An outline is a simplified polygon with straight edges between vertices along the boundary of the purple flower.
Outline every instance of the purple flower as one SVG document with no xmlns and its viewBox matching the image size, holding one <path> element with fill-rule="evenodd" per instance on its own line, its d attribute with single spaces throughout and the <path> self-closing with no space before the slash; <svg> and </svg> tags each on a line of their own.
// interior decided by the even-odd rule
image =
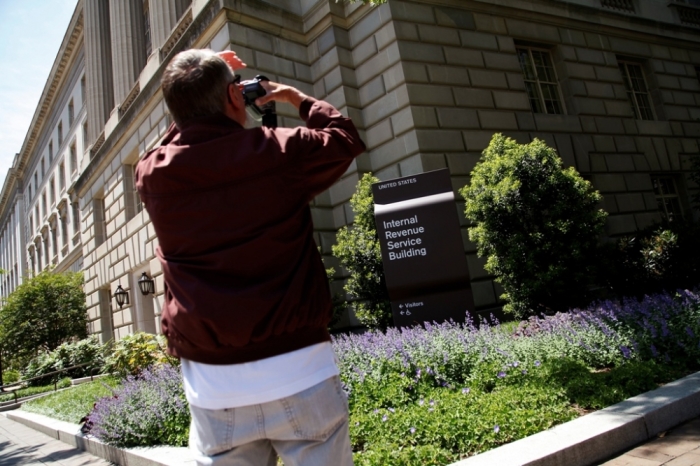
<svg viewBox="0 0 700 466">
<path fill-rule="evenodd" d="M 415 427 L 411 427 L 409 430 L 411 434 L 415 434 L 416 430 L 416 428 Z"/>
<path fill-rule="evenodd" d="M 519 366 L 519 362 L 518 361 L 514 361 L 512 364 L 512 368 L 513 366 L 514 368 Z"/>
<path fill-rule="evenodd" d="M 524 375 L 528 374 L 527 373 L 527 370 L 523 370 L 520 372 Z"/>
<path fill-rule="evenodd" d="M 536 367 L 540 367 L 541 363 L 539 360 L 537 360 L 534 362 L 534 366 Z"/>
<path fill-rule="evenodd" d="M 499 425 L 495 425 L 493 429 L 494 433 L 499 433 L 500 431 L 500 427 Z"/>
<path fill-rule="evenodd" d="M 385 414 L 384 416 L 383 414 L 382 421 L 382 422 L 386 422 L 388 420 L 388 416 Z"/>
<path fill-rule="evenodd" d="M 466 387 L 462 389 L 462 394 L 466 394 L 470 393 L 470 388 L 468 387 Z"/>
<path fill-rule="evenodd" d="M 500 378 L 504 378 L 506 377 L 506 373 L 504 371 L 500 371 L 499 373 L 498 371 L 497 377 Z"/>
<path fill-rule="evenodd" d="M 390 407 L 390 408 L 387 409 L 392 413 L 395 413 L 395 409 Z"/>
<path fill-rule="evenodd" d="M 420 398 L 418 402 L 419 406 L 423 406 L 425 402 L 423 398 Z"/>
<path fill-rule="evenodd" d="M 624 346 L 620 346 L 620 349 L 625 359 L 629 359 L 631 355 L 631 353 L 628 347 Z"/>
</svg>

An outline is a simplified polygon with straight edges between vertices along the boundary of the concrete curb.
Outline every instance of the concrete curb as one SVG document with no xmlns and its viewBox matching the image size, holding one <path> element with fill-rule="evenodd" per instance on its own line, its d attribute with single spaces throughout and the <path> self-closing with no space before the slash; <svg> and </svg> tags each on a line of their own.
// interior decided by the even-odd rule
<svg viewBox="0 0 700 466">
<path fill-rule="evenodd" d="M 455 463 L 449 466 L 484 466 L 488 465 L 511 466 L 584 466 L 598 463 L 654 437 L 659 433 L 681 424 L 700 415 L 700 371 L 658 388 L 553 428 Z"/>
<path fill-rule="evenodd" d="M 449 466 L 584 466 L 598 463 L 645 441 L 662 432 L 700 415 L 700 371 L 659 388 L 545 431 L 455 463 Z M 125 466 L 191 466 L 195 464 L 194 452 L 185 447 L 152 447 L 121 449 L 107 445 L 94 438 L 83 436 L 78 425 L 23 411 L 4 413 L 8 418 L 104 459 Z"/>
<path fill-rule="evenodd" d="M 24 425 L 93 455 L 123 466 L 195 466 L 194 451 L 184 447 L 169 447 L 165 446 L 153 447 L 143 447 L 122 449 L 107 445 L 95 438 L 81 433 L 79 425 L 57 420 L 38 414 L 21 411 L 3 413 L 7 418 Z"/>
</svg>

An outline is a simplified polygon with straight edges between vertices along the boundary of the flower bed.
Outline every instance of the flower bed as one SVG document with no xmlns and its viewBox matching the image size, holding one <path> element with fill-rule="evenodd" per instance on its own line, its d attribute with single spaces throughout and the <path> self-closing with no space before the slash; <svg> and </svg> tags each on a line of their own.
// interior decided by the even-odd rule
<svg viewBox="0 0 700 466">
<path fill-rule="evenodd" d="M 700 295 L 686 290 L 673 295 L 663 294 L 646 297 L 643 301 L 604 302 L 590 308 L 553 316 L 532 318 L 519 324 L 499 325 L 496 321 L 460 325 L 451 323 L 335 337 L 333 344 L 340 361 L 341 376 L 349 396 L 351 415 L 351 436 L 357 465 L 403 465 L 446 464 L 563 423 L 591 410 L 602 408 L 649 390 L 698 369 L 700 361 Z M 93 433 L 105 441 L 123 446 L 186 443 L 189 418 L 177 368 L 163 365 L 126 380 L 110 397 L 102 398 L 90 418 L 95 427 Z"/>
</svg>

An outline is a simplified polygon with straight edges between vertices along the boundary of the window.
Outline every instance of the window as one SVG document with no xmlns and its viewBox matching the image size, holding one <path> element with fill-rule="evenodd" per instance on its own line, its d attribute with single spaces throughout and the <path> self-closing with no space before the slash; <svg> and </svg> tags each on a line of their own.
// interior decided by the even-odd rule
<svg viewBox="0 0 700 466">
<path fill-rule="evenodd" d="M 135 173 L 136 165 L 131 165 L 125 164 L 123 167 L 123 175 L 124 189 L 126 200 L 126 217 L 127 221 L 131 219 L 143 210 L 143 206 L 135 184 Z"/>
<path fill-rule="evenodd" d="M 34 183 L 37 189 L 38 192 L 38 174 L 36 171 L 34 174 Z"/>
<path fill-rule="evenodd" d="M 49 188 L 49 196 L 50 204 L 53 206 L 55 202 L 55 181 L 53 177 L 50 179 Z"/>
<path fill-rule="evenodd" d="M 676 219 L 683 219 L 683 214 L 679 196 L 675 181 L 672 176 L 652 176 L 652 181 L 654 192 L 657 202 L 658 208 L 664 218 L 669 221 Z"/>
<path fill-rule="evenodd" d="M 146 51 L 146 57 L 150 56 L 152 49 L 151 30 L 150 25 L 149 0 L 144 0 L 143 5 L 144 28 L 145 38 L 144 43 Z"/>
<path fill-rule="evenodd" d="M 40 218 L 41 220 L 40 214 L 39 205 L 38 202 L 35 208 L 35 216 L 37 220 L 37 228 L 39 227 L 40 223 Z"/>
<path fill-rule="evenodd" d="M 72 126 L 74 119 L 74 106 L 73 99 L 71 99 L 68 105 L 68 115 L 69 127 Z"/>
<path fill-rule="evenodd" d="M 29 225 L 30 235 L 33 234 L 34 228 L 33 217 L 31 214 L 29 217 Z"/>
<path fill-rule="evenodd" d="M 65 170 L 65 164 L 62 160 L 59 166 L 59 188 L 62 192 L 65 187 L 66 183 Z"/>
<path fill-rule="evenodd" d="M 41 171 L 42 179 L 45 173 L 45 160 L 43 157 L 41 160 Z"/>
<path fill-rule="evenodd" d="M 63 142 L 63 127 L 62 122 L 59 122 L 57 127 L 58 139 L 58 145 L 61 146 Z"/>
<path fill-rule="evenodd" d="M 517 47 L 517 52 L 521 68 L 524 75 L 525 83 L 532 111 L 535 113 L 556 114 L 564 114 L 556 73 L 553 66 L 550 53 L 546 50 L 527 47 Z"/>
<path fill-rule="evenodd" d="M 76 172 L 78 168 L 77 151 L 76 149 L 75 142 L 73 142 L 70 147 L 70 157 L 71 169 L 71 173 L 75 173 Z"/>
<path fill-rule="evenodd" d="M 33 185 L 29 184 L 28 191 L 28 201 L 31 202 L 32 198 L 32 186 Z"/>
<path fill-rule="evenodd" d="M 66 247 L 68 244 L 68 237 L 67 216 L 67 212 L 65 212 L 65 210 L 61 212 L 60 220 L 61 224 L 62 247 Z"/>
<path fill-rule="evenodd" d="M 619 66 L 623 79 L 631 106 L 636 119 L 647 120 L 654 120 L 654 116 L 650 100 L 649 92 L 643 75 L 643 71 L 641 65 L 635 63 L 620 61 Z"/>
<path fill-rule="evenodd" d="M 48 148 L 49 156 L 49 160 L 53 160 L 53 141 L 50 141 L 49 144 Z"/>
<path fill-rule="evenodd" d="M 42 214 L 43 214 L 42 218 L 46 217 L 47 213 L 47 199 L 46 192 L 45 190 L 42 194 L 42 205 L 41 203 L 42 210 Z"/>
<path fill-rule="evenodd" d="M 88 124 L 87 119 L 83 124 L 82 129 L 83 147 L 83 151 L 86 151 L 88 146 Z"/>
<path fill-rule="evenodd" d="M 73 203 L 72 206 L 72 213 L 73 227 L 74 237 L 79 234 L 80 230 L 80 212 L 79 207 L 77 203 Z"/>
<path fill-rule="evenodd" d="M 94 224 L 95 246 L 101 245 L 106 239 L 106 212 L 104 199 L 93 199 L 93 220 Z"/>
<path fill-rule="evenodd" d="M 81 98 L 81 102 L 82 106 L 85 106 L 86 100 L 86 79 L 84 75 L 81 78 L 80 82 Z"/>
</svg>

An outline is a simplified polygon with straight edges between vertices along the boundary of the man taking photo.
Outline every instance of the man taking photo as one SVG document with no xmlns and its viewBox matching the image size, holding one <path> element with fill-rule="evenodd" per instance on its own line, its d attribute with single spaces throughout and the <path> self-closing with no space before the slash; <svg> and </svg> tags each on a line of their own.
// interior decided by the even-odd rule
<svg viewBox="0 0 700 466">
<path fill-rule="evenodd" d="M 267 93 L 256 101 L 258 107 L 272 101 L 294 105 L 307 127 L 287 128 L 246 128 L 246 105 L 235 70 L 246 66 L 234 53 L 192 49 L 175 55 L 162 76 L 163 95 L 174 121 L 160 145 L 145 155 L 136 168 L 137 188 L 160 241 L 156 252 L 165 274 L 162 330 L 168 340 L 168 353 L 181 359 L 185 391 L 192 416 L 190 444 L 198 453 L 198 464 L 275 465 L 279 454 L 285 465 L 352 465 L 352 454 L 349 440 L 347 399 L 342 389 L 327 327 L 331 314 L 331 299 L 325 270 L 315 243 L 309 201 L 332 185 L 365 148 L 353 123 L 328 103 L 311 98 L 293 87 L 267 81 L 260 82 Z"/>
</svg>

